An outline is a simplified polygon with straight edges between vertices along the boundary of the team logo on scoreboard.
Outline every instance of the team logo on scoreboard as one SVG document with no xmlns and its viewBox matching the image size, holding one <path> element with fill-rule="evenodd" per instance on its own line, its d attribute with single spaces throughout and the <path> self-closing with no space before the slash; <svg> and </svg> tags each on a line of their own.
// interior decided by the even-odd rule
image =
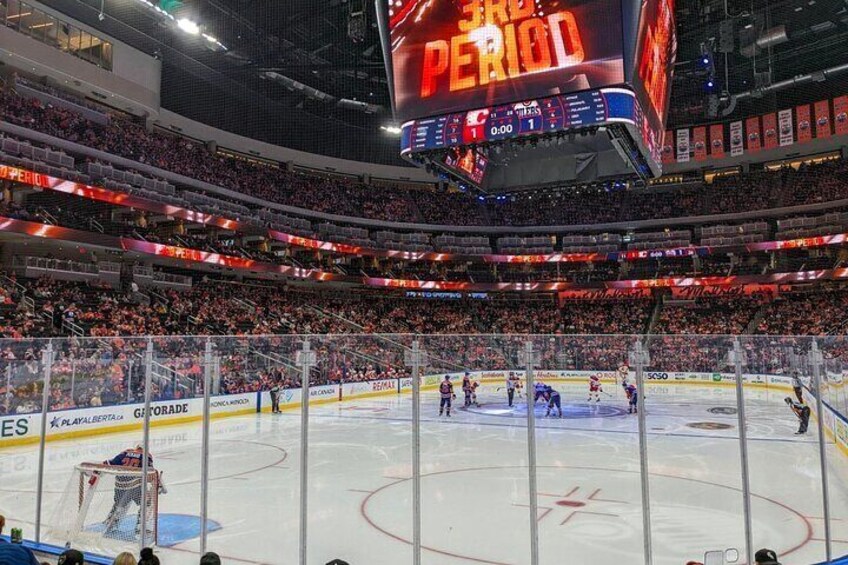
<svg viewBox="0 0 848 565">
<path fill-rule="evenodd" d="M 541 108 L 536 100 L 529 101 L 525 101 L 514 105 L 513 109 L 519 118 L 525 118 L 540 117 L 542 114 Z"/>
<path fill-rule="evenodd" d="M 472 110 L 467 112 L 464 126 L 463 139 L 469 142 L 485 139 L 485 133 L 484 128 L 490 113 L 490 109 Z"/>
</svg>

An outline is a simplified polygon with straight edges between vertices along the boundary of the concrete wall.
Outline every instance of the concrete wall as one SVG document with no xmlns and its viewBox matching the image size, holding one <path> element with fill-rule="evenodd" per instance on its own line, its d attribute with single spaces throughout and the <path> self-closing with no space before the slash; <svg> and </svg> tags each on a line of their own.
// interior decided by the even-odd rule
<svg viewBox="0 0 848 565">
<path fill-rule="evenodd" d="M 292 162 L 297 166 L 306 167 L 318 170 L 349 174 L 359 176 L 367 174 L 372 178 L 434 183 L 438 180 L 421 168 L 401 167 L 354 161 L 314 154 L 274 145 L 217 129 L 189 119 L 162 108 L 157 119 L 153 120 L 154 124 L 165 129 L 171 129 L 183 135 L 206 142 L 214 140 L 220 149 L 229 149 L 247 155 L 251 155 L 283 163 Z M 400 142 L 398 138 L 398 151 L 400 151 Z"/>
<path fill-rule="evenodd" d="M 32 6 L 113 43 L 113 70 L 109 71 L 4 26 L 0 26 L 0 61 L 11 66 L 41 76 L 46 76 L 64 87 L 101 101 L 117 108 L 139 115 L 158 115 L 160 106 L 161 76 L 161 62 L 98 31 L 37 2 L 27 0 Z"/>
</svg>

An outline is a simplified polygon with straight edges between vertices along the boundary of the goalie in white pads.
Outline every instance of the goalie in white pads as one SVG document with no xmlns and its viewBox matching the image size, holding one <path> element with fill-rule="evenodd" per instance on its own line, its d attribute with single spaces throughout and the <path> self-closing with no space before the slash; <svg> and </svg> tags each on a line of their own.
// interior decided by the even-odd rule
<svg viewBox="0 0 848 565">
<path fill-rule="evenodd" d="M 142 511 L 142 498 L 143 476 L 137 473 L 123 475 L 117 475 L 115 479 L 115 486 L 113 504 L 105 523 L 105 531 L 106 535 L 113 533 L 119 529 L 121 520 L 126 516 L 130 503 L 134 503 L 138 508 L 138 519 L 136 523 L 136 536 L 140 533 L 143 520 L 142 516 L 148 514 Z M 104 462 L 105 465 L 124 467 L 139 470 L 143 468 L 144 450 L 140 445 L 135 448 L 126 450 L 117 455 L 110 460 Z M 147 454 L 148 472 L 156 473 L 158 494 L 166 494 L 167 491 L 161 479 L 161 473 L 157 473 L 154 468 L 152 455 Z M 153 497 L 148 495 L 146 503 L 151 504 Z M 154 486 L 148 483 L 148 488 Z M 97 479 L 93 477 L 92 481 Z"/>
</svg>

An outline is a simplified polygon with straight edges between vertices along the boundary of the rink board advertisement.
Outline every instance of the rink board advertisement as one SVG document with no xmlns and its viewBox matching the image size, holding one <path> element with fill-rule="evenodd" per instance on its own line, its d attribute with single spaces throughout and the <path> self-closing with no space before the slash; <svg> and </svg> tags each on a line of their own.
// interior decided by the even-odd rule
<svg viewBox="0 0 848 565">
<path fill-rule="evenodd" d="M 65 410 L 47 413 L 46 433 L 49 440 L 123 431 L 141 428 L 144 420 L 144 404 L 126 404 L 102 407 Z M 151 425 L 172 424 L 187 422 L 201 419 L 203 412 L 203 397 L 190 399 L 162 401 L 151 403 Z M 0 417 L 0 446 L 5 444 L 26 443 L 38 440 L 41 426 L 41 413 Z M 210 401 L 212 417 L 253 413 L 257 410 L 257 397 L 255 393 L 240 394 L 212 397 Z"/>
<path fill-rule="evenodd" d="M 127 404 L 115 406 L 66 410 L 48 413 L 46 431 L 48 441 L 141 429 L 144 417 L 144 404 Z M 343 400 L 412 392 L 412 378 L 405 378 L 309 387 L 310 405 L 337 402 Z M 212 397 L 210 404 L 213 418 L 242 415 L 270 411 L 271 403 L 270 392 L 261 392 Z M 645 386 L 677 384 L 693 386 L 732 386 L 736 380 L 734 373 L 670 372 L 657 370 L 644 372 Z M 203 398 L 155 402 L 151 406 L 151 426 L 170 425 L 198 421 L 202 418 Z M 41 414 L 21 414 L 0 417 L 0 447 L 38 442 L 41 424 Z M 616 371 L 558 370 L 538 370 L 533 374 L 537 382 L 576 384 L 585 384 L 589 376 L 598 374 L 605 383 L 617 383 L 620 377 Z M 842 452 L 848 456 L 848 419 L 825 402 L 824 426 Z M 782 375 L 746 374 L 743 379 L 746 386 L 790 389 L 790 378 Z M 470 378 L 491 386 L 505 381 L 511 373 L 523 378 L 524 370 L 470 371 Z M 279 394 L 280 409 L 296 409 L 301 403 L 301 389 L 282 389 Z M 434 390 L 445 377 L 445 373 L 422 376 L 421 381 L 422 390 Z M 455 387 L 455 392 L 459 392 L 464 372 L 447 373 Z M 628 377 L 630 381 L 635 381 L 632 371 Z M 815 402 L 810 402 L 810 406 L 815 412 Z"/>
</svg>

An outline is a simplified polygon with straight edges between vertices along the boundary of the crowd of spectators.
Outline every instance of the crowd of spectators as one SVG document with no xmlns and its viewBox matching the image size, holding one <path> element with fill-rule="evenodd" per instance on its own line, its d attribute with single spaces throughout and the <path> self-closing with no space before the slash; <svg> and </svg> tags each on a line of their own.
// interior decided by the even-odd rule
<svg viewBox="0 0 848 565">
<path fill-rule="evenodd" d="M 662 310 L 654 329 L 657 334 L 719 334 L 738 335 L 745 332 L 762 305 L 771 299 L 770 295 L 757 294 L 753 296 L 742 298 L 718 298 L 700 299 L 680 305 L 666 305 Z"/>
<path fill-rule="evenodd" d="M 377 186 L 342 176 L 292 171 L 276 166 L 210 152 L 205 145 L 168 132 L 148 128 L 123 115 L 115 115 L 105 124 L 94 123 L 68 108 L 55 107 L 37 100 L 25 98 L 13 91 L 3 90 L 0 94 L 0 117 L 13 123 L 158 168 L 273 202 L 322 212 L 381 220 L 449 225 L 565 225 L 691 216 L 747 211 L 821 202 L 840 198 L 848 187 L 845 161 L 838 161 L 816 166 L 719 178 L 710 186 L 700 184 L 644 190 L 606 190 L 602 188 L 586 188 L 511 195 L 505 199 L 479 199 L 469 194 L 424 188 Z"/>
<path fill-rule="evenodd" d="M 33 338 L 43 335 L 66 335 L 69 326 L 97 339 L 55 339 L 51 405 L 52 409 L 104 405 L 140 399 L 146 336 L 177 336 L 153 338 L 157 367 L 154 394 L 159 399 L 188 397 L 202 392 L 205 336 L 231 336 L 212 338 L 221 357 L 219 393 L 235 393 L 300 386 L 300 374 L 295 361 L 301 334 L 312 334 L 321 360 L 310 378 L 316 384 L 399 378 L 408 375 L 403 355 L 414 334 L 421 334 L 422 346 L 432 353 L 432 367 L 437 371 L 492 370 L 515 368 L 525 334 L 536 334 L 540 349 L 545 368 L 613 370 L 625 362 L 634 339 L 619 334 L 643 335 L 652 353 L 652 365 L 663 370 L 719 370 L 730 342 L 728 337 L 691 338 L 690 334 L 741 334 L 759 317 L 758 332 L 774 335 L 793 334 L 821 335 L 841 330 L 848 291 L 832 290 L 806 294 L 765 295 L 731 298 L 701 298 L 686 305 L 659 304 L 653 299 L 588 302 L 541 300 L 416 300 L 384 295 L 344 296 L 292 291 L 281 287 L 208 282 L 185 292 L 171 291 L 160 294 L 149 304 L 139 302 L 134 294 L 113 289 L 47 279 L 6 279 L 0 290 L 8 308 L 17 314 L 5 320 L 2 337 L 15 337 L 0 346 L 0 392 L 0 412 L 32 412 L 41 408 L 41 357 L 46 341 Z M 779 356 L 756 353 L 775 348 L 771 341 L 752 348 L 758 363 L 770 367 L 783 362 Z M 28 334 L 26 324 L 39 319 L 45 330 Z M 22 306 L 24 293 L 39 311 L 32 312 Z"/>
</svg>

